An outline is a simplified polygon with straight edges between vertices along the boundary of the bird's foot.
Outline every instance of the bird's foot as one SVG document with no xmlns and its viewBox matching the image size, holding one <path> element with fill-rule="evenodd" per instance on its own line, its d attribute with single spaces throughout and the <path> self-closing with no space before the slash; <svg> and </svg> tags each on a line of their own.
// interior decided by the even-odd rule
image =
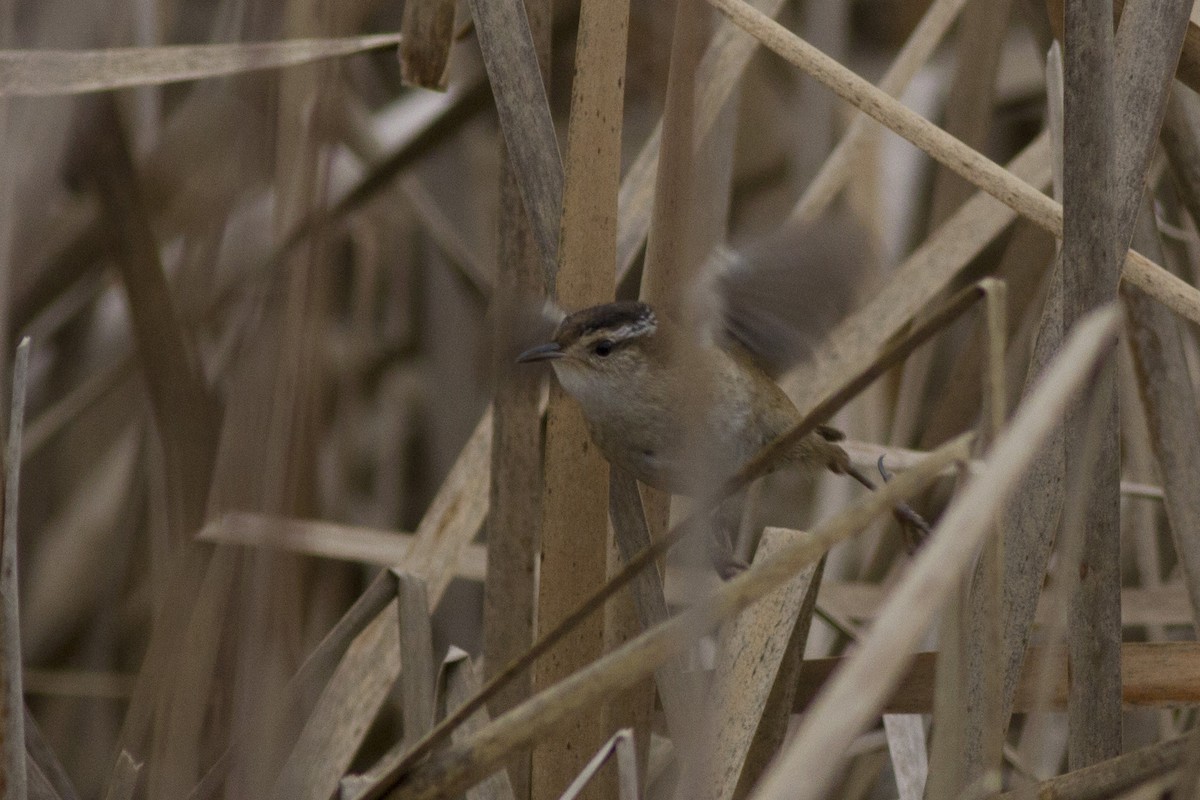
<svg viewBox="0 0 1200 800">
<path fill-rule="evenodd" d="M 929 536 L 931 532 L 931 528 L 928 522 L 908 504 L 903 502 L 893 506 L 893 515 L 901 527 L 907 549 L 910 554 L 916 552 Z M 885 483 L 891 479 L 892 475 L 886 468 L 884 464 L 884 456 L 881 455 L 877 463 L 878 469 L 882 478 Z"/>
</svg>

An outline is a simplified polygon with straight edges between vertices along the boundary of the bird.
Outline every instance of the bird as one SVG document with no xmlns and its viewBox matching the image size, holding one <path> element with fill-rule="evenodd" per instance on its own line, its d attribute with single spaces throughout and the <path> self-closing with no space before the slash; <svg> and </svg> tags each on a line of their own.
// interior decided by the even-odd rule
<svg viewBox="0 0 1200 800">
<path fill-rule="evenodd" d="M 580 404 L 591 437 L 606 459 L 647 485 L 676 494 L 691 494 L 706 476 L 696 473 L 703 468 L 711 479 L 723 480 L 801 418 L 798 411 L 784 392 L 738 345 L 699 344 L 686 354 L 688 332 L 680 324 L 640 301 L 619 301 L 587 307 L 565 316 L 550 341 L 531 348 L 519 355 L 518 363 L 549 362 L 561 387 Z M 844 473 L 851 465 L 834 429 L 824 427 L 798 441 L 782 461 L 809 471 L 821 467 Z M 696 447 L 713 456 L 712 464 L 697 464 Z M 700 412 L 699 418 L 685 412 L 692 403 Z M 708 396 L 698 399 L 694 395 L 703 386 Z"/>
<path fill-rule="evenodd" d="M 787 256 L 804 252 L 803 242 L 813 240 L 812 228 L 786 232 L 743 254 L 720 250 L 708 268 L 720 304 L 711 336 L 648 302 L 625 300 L 603 303 L 563 314 L 550 339 L 519 353 L 518 364 L 548 362 L 561 388 L 580 405 L 592 440 L 611 464 L 628 472 L 644 484 L 673 494 L 694 496 L 705 487 L 712 492 L 756 454 L 800 421 L 800 412 L 772 376 L 808 355 L 848 302 L 847 271 L 836 284 L 828 280 L 831 267 L 803 273 L 798 285 L 794 274 L 787 292 L 770 289 L 782 275 L 791 275 Z M 851 464 L 837 429 L 822 425 L 792 445 L 775 464 L 810 474 L 825 469 L 850 476 L 873 490 L 875 483 Z M 929 528 L 922 518 L 903 504 L 895 509 L 912 550 Z M 723 572 L 736 572 L 745 566 L 727 561 Z M 801 309 L 787 319 L 781 308 Z"/>
</svg>

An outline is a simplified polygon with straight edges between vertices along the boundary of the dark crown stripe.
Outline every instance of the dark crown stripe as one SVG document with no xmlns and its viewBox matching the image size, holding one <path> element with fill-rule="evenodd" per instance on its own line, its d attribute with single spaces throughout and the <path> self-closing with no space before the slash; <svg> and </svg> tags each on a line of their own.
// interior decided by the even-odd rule
<svg viewBox="0 0 1200 800">
<path fill-rule="evenodd" d="M 656 325 L 656 319 L 653 311 L 647 304 L 629 301 L 621 301 L 592 307 L 578 311 L 566 317 L 561 324 L 556 340 L 562 343 L 573 341 L 603 332 L 610 332 L 626 338 L 640 335 L 653 329 Z"/>
</svg>

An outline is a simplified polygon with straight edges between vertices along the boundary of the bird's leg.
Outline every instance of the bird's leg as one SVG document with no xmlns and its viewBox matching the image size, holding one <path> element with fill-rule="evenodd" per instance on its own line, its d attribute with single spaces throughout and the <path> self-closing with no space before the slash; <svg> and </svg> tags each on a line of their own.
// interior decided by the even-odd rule
<svg viewBox="0 0 1200 800">
<path fill-rule="evenodd" d="M 900 503 L 893 507 L 893 514 L 901 526 L 909 553 L 915 552 L 929 535 L 931 530 L 927 521 L 906 503 Z M 846 463 L 841 466 L 841 471 L 858 481 L 868 489 L 873 491 L 878 488 L 872 480 L 851 464 Z M 878 468 L 885 483 L 892 477 L 885 468 L 882 455 L 878 463 Z"/>
</svg>

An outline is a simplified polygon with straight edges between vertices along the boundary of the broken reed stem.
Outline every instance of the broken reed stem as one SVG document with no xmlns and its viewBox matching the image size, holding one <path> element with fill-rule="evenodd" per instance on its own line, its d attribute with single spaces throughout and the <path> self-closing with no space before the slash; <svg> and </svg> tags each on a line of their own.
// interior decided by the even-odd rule
<svg viewBox="0 0 1200 800">
<path fill-rule="evenodd" d="M 17 561 L 18 507 L 23 428 L 27 387 L 30 340 L 26 336 L 17 348 L 13 372 L 9 427 L 4 456 L 4 482 L 2 542 L 0 546 L 0 623 L 3 627 L 0 631 L 0 679 L 3 683 L 3 692 L 0 696 L 0 733 L 3 737 L 3 800 L 26 800 L 28 793 L 25 736 Z"/>
<path fill-rule="evenodd" d="M 914 470 L 898 477 L 876 492 L 864 496 L 798 542 L 785 547 L 777 554 L 721 586 L 715 593 L 683 613 L 654 628 L 508 712 L 471 739 L 448 749 L 414 770 L 410 778 L 388 796 L 397 800 L 423 800 L 455 794 L 491 772 L 511 751 L 530 744 L 556 723 L 649 676 L 659 666 L 693 643 L 696 633 L 729 619 L 754 602 L 795 577 L 796 573 L 815 561 L 834 544 L 861 530 L 882 512 L 928 485 L 943 468 L 968 456 L 970 436 L 958 438 L 933 453 Z"/>
<path fill-rule="evenodd" d="M 1003 603 L 1006 532 L 1001 528 L 984 546 L 969 585 L 966 613 L 969 634 L 966 642 L 965 729 L 959 751 L 962 755 L 960 776 L 963 784 L 968 784 L 1001 767 L 1006 719 L 1003 698 L 1004 673 L 990 666 L 1003 663 L 1004 653 Z M 1006 339 L 1008 298 L 1007 283 L 988 277 L 981 282 L 985 296 L 981 328 L 985 355 L 980 378 L 982 385 L 979 453 L 986 453 L 1002 431 L 1007 411 L 1006 360 Z"/>
<path fill-rule="evenodd" d="M 1063 234 L 1063 216 L 1060 204 L 908 108 L 741 0 L 708 0 L 711 4 L 764 45 L 821 82 L 841 97 L 923 150 L 935 159 L 1048 232 L 1061 239 Z M 1129 250 L 1125 256 L 1122 278 L 1136 285 L 1181 315 L 1200 325 L 1200 291 L 1135 251 Z"/>
<path fill-rule="evenodd" d="M 613 595 L 636 577 L 641 570 L 664 555 L 694 526 L 695 520 L 766 472 L 795 443 L 814 430 L 873 382 L 969 309 L 983 294 L 977 285 L 965 289 L 949 301 L 945 306 L 883 352 L 863 370 L 834 393 L 821 402 L 789 431 L 764 448 L 735 474 L 706 506 L 700 508 L 633 558 L 600 589 L 556 627 L 541 638 L 527 651 L 495 675 L 476 695 L 445 718 L 394 767 L 375 789 L 363 796 L 360 800 L 373 800 L 401 777 L 419 760 L 448 738 L 451 732 L 548 650 L 563 636 L 600 607 Z"/>
</svg>

